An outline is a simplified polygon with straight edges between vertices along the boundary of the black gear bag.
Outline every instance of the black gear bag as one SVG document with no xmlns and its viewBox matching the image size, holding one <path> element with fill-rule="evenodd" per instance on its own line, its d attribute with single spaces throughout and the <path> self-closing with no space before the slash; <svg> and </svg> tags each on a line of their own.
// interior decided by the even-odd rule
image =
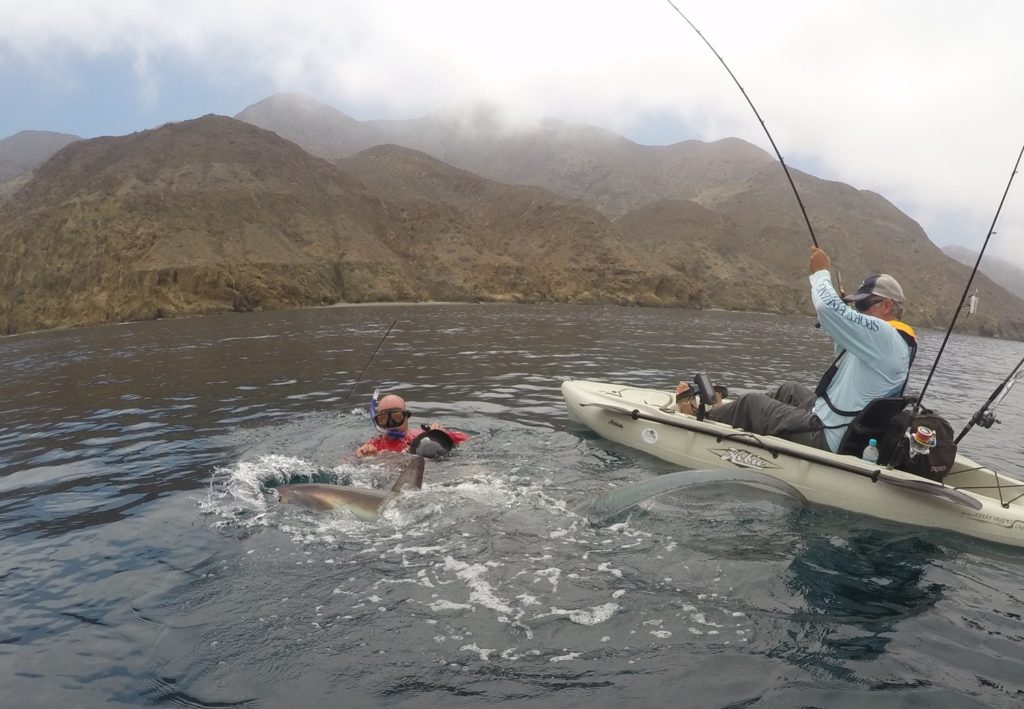
<svg viewBox="0 0 1024 709">
<path fill-rule="evenodd" d="M 923 408 L 915 415 L 912 409 L 904 410 L 893 417 L 886 428 L 879 443 L 879 464 L 891 464 L 894 468 L 915 474 L 939 482 L 952 471 L 957 451 L 954 431 L 948 421 L 927 408 Z M 935 431 L 936 445 L 925 455 L 910 455 L 910 443 L 906 436 L 907 430 L 914 431 L 921 426 L 927 427 Z"/>
</svg>

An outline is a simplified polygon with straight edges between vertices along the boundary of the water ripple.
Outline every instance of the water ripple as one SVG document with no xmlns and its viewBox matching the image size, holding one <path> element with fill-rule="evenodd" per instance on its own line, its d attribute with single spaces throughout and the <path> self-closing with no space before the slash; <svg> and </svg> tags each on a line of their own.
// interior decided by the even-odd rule
<svg viewBox="0 0 1024 709">
<path fill-rule="evenodd" d="M 8 671 L 4 696 L 17 706 L 39 699 L 82 707 L 166 703 L 184 706 L 277 706 L 342 700 L 351 706 L 474 706 L 507 702 L 520 706 L 650 705 L 775 706 L 1017 706 L 1023 697 L 1021 556 L 987 544 L 828 510 L 798 509 L 758 494 L 711 488 L 658 499 L 605 527 L 592 528 L 573 510 L 588 496 L 671 468 L 568 424 L 558 385 L 568 377 L 625 381 L 667 389 L 700 370 L 735 389 L 766 389 L 782 377 L 812 382 L 831 358 L 829 342 L 807 319 L 744 314 L 579 306 L 380 306 L 141 323 L 7 338 L 0 354 L 0 540 L 0 654 Z M 389 473 L 380 461 L 359 464 L 350 454 L 372 432 L 366 414 L 370 393 L 377 387 L 406 393 L 415 424 L 438 421 L 471 433 L 472 440 L 447 462 L 430 462 L 423 491 L 401 496 L 376 523 L 280 508 L 268 488 L 290 479 L 386 485 Z M 928 396 L 959 428 L 1020 358 L 1020 344 L 955 337 Z M 1001 426 L 971 432 L 963 448 L 983 460 L 1019 469 L 1024 406 L 1014 393 L 1000 411 Z M 928 365 L 942 334 L 923 332 L 919 362 Z M 391 322 L 392 333 L 369 362 Z M 920 388 L 927 366 L 911 378 Z"/>
</svg>

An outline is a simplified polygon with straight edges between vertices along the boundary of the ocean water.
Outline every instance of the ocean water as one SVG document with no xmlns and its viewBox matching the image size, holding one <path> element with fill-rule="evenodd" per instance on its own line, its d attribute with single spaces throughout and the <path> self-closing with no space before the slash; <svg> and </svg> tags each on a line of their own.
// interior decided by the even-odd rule
<svg viewBox="0 0 1024 709">
<path fill-rule="evenodd" d="M 440 304 L 344 307 L 140 323 L 3 338 L 0 342 L 0 672 L 4 707 L 544 706 L 864 707 L 1018 707 L 1024 698 L 1024 554 L 1013 549 L 827 509 L 807 509 L 776 495 L 724 485 L 687 490 L 600 526 L 590 526 L 578 510 L 604 490 L 674 468 L 599 438 L 567 421 L 558 386 L 566 378 L 597 378 L 667 388 L 701 370 L 735 389 L 766 389 L 782 378 L 813 382 L 831 360 L 828 341 L 808 318 L 612 307 Z M 472 436 L 448 461 L 427 461 L 424 490 L 401 496 L 373 523 L 277 505 L 270 488 L 287 481 L 339 481 L 372 486 L 393 476 L 393 461 L 358 462 L 351 452 L 372 433 L 365 411 L 373 388 L 404 393 L 417 423 L 440 422 Z M 1024 353 L 1024 344 L 954 335 L 925 401 L 947 416 L 958 431 Z M 1014 391 L 999 408 L 1000 425 L 970 432 L 961 447 L 975 459 L 1020 475 L 1024 391 Z M 942 336 L 926 331 L 912 384 L 921 385 Z"/>
</svg>

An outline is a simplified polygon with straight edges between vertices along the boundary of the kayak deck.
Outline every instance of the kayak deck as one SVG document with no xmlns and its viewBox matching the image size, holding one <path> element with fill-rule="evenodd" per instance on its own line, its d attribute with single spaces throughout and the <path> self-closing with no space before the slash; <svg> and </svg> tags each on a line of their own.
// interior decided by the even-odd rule
<svg viewBox="0 0 1024 709">
<path fill-rule="evenodd" d="M 561 387 L 570 417 L 603 437 L 688 469 L 743 468 L 758 470 L 795 487 L 811 502 L 894 521 L 942 528 L 1001 543 L 1024 546 L 1024 482 L 980 465 L 959 454 L 952 471 L 941 484 L 903 471 L 878 466 L 848 455 L 839 455 L 775 437 L 754 434 L 676 411 L 672 392 L 605 382 L 568 380 Z"/>
</svg>

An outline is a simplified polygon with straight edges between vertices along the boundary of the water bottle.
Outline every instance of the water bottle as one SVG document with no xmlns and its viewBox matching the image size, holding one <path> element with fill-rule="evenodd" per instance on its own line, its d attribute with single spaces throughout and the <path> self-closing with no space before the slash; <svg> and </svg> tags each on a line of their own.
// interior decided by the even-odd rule
<svg viewBox="0 0 1024 709">
<path fill-rule="evenodd" d="M 879 451 L 877 447 L 877 440 L 872 437 L 869 441 L 862 454 L 862 459 L 870 463 L 874 464 L 878 462 L 879 455 Z"/>
</svg>

